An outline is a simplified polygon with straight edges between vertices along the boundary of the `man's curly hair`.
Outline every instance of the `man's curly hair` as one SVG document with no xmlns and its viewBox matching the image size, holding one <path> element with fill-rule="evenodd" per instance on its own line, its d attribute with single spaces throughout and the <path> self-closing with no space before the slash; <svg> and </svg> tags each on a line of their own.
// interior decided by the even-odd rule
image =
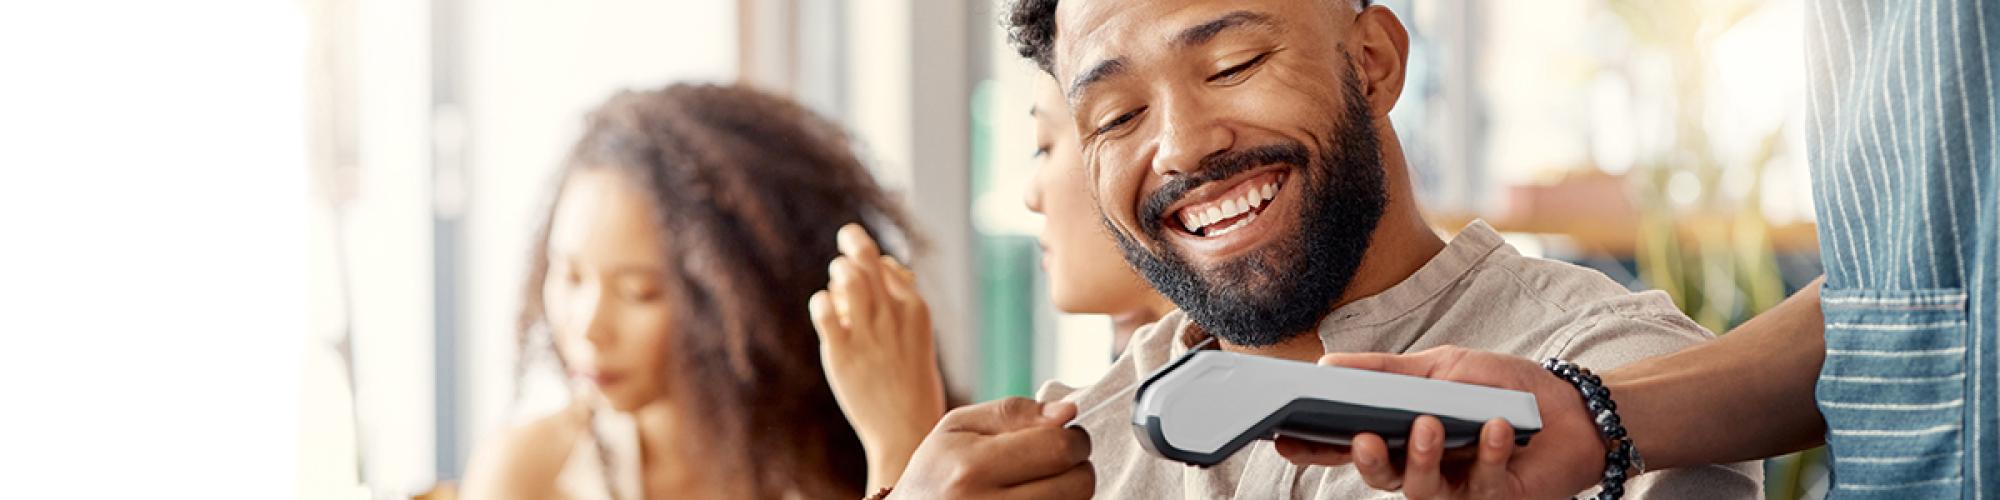
<svg viewBox="0 0 2000 500">
<path fill-rule="evenodd" d="M 1052 51 L 1055 35 L 1055 10 L 1058 0 L 1015 0 L 1009 7 L 1004 21 L 1009 40 L 1020 55 L 1033 61 L 1042 71 L 1053 74 L 1050 52 Z"/>
<path fill-rule="evenodd" d="M 1051 54 L 1056 37 L 1055 12 L 1058 0 L 1015 0 L 1008 8 L 1003 22 L 1009 41 L 1021 56 L 1032 61 L 1044 72 L 1053 74 Z M 1359 0 L 1360 7 L 1365 8 L 1373 4 L 1372 0 Z"/>
</svg>

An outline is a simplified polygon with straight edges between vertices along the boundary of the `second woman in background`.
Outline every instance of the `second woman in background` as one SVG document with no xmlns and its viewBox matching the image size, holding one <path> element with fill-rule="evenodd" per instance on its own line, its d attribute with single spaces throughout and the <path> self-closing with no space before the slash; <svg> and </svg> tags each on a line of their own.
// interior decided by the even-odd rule
<svg viewBox="0 0 2000 500">
<path fill-rule="evenodd" d="M 1036 122 L 1035 174 L 1024 199 L 1028 209 L 1045 217 L 1045 226 L 1039 238 L 1052 304 L 1063 312 L 1077 314 L 1100 314 L 1108 316 L 1113 325 L 1113 358 L 1122 352 L 1136 328 L 1154 322 L 1176 306 L 1156 291 L 1125 261 L 1111 235 L 1107 233 L 1092 197 L 1074 121 L 1061 89 L 1052 77 L 1039 78 L 1034 106 L 1030 111 Z"/>
<path fill-rule="evenodd" d="M 828 290 L 812 297 L 813 321 L 823 337 L 822 356 L 836 396 L 868 448 L 870 489 L 894 485 L 912 453 L 945 412 L 926 304 L 915 292 L 914 275 L 893 259 L 881 257 L 867 230 L 847 226 L 838 233 L 842 256 L 833 262 Z M 1055 80 L 1045 77 L 1037 84 L 1037 98 L 1031 111 L 1037 126 L 1036 171 L 1025 198 L 1028 209 L 1045 216 L 1046 224 L 1040 238 L 1050 295 L 1056 308 L 1068 313 L 1107 315 L 1114 322 L 1114 353 L 1120 353 L 1136 328 L 1155 321 L 1175 307 L 1132 270 L 1105 229 L 1090 193 L 1078 139 L 1068 106 Z"/>
<path fill-rule="evenodd" d="M 500 440 L 483 447 L 466 474 L 466 498 L 855 498 L 863 495 L 864 461 L 860 442 L 837 407 L 819 363 L 817 341 L 805 312 L 808 296 L 828 280 L 826 262 L 837 254 L 828 228 L 859 221 L 880 234 L 900 234 L 904 218 L 854 156 L 844 132 L 793 102 L 741 87 L 677 85 L 658 91 L 622 93 L 593 112 L 560 175 L 558 194 L 535 246 L 520 325 L 523 364 L 554 346 L 555 358 L 576 382 L 570 408 L 508 429 Z"/>
</svg>

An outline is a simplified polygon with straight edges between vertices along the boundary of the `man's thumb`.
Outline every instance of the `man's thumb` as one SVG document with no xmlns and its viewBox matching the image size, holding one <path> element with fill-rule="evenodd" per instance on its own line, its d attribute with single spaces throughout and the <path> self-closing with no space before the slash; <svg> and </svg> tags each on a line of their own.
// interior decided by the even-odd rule
<svg viewBox="0 0 2000 500">
<path fill-rule="evenodd" d="M 1433 357 L 1416 355 L 1403 355 L 1384 353 L 1329 353 L 1319 358 L 1319 364 L 1322 365 L 1423 377 L 1428 377 L 1435 364 Z"/>
<path fill-rule="evenodd" d="M 940 426 L 950 430 L 974 432 L 989 435 L 1004 433 L 1039 425 L 1052 426 L 1059 425 L 1075 415 L 1076 409 L 1071 402 L 1055 402 L 1044 404 L 1027 398 L 1011 397 L 968 406 L 954 410 L 946 415 Z"/>
</svg>

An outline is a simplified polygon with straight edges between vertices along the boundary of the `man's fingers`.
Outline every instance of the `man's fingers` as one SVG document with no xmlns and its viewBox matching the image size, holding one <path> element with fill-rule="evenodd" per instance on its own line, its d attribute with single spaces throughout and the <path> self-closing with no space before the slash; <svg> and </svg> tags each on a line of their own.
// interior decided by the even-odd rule
<svg viewBox="0 0 2000 500">
<path fill-rule="evenodd" d="M 1495 419 L 1487 422 L 1482 428 L 1477 458 L 1470 473 L 1467 488 L 1469 495 L 1475 498 L 1500 498 L 1513 493 L 1512 478 L 1507 469 L 1510 458 L 1515 449 L 1513 427 L 1501 419 Z"/>
<path fill-rule="evenodd" d="M 1443 493 L 1445 485 L 1440 470 L 1444 433 L 1443 425 L 1436 417 L 1425 415 L 1416 419 L 1411 428 L 1405 470 L 1402 480 L 1403 491 L 1407 498 L 1419 500 L 1437 497 Z"/>
<path fill-rule="evenodd" d="M 810 298 L 808 305 L 812 322 L 816 330 L 820 335 L 823 342 L 831 340 L 835 341 L 847 339 L 847 329 L 842 324 L 838 315 L 835 311 L 829 292 L 823 290 L 813 294 Z"/>
<path fill-rule="evenodd" d="M 1042 422 L 1062 424 L 1073 420 L 1078 414 L 1079 410 L 1073 402 L 1065 401 L 1057 401 L 1040 404 Z"/>
<path fill-rule="evenodd" d="M 1402 486 L 1400 473 L 1390 461 L 1388 446 L 1382 438 L 1372 433 L 1363 433 L 1355 436 L 1351 447 L 1354 458 L 1354 466 L 1366 484 L 1375 489 L 1385 491 L 1398 491 Z"/>
<path fill-rule="evenodd" d="M 1437 356 L 1414 355 L 1403 355 L 1383 353 L 1329 353 L 1319 358 L 1319 364 L 1349 368 L 1424 377 L 1428 377 L 1436 364 Z"/>
<path fill-rule="evenodd" d="M 947 413 L 937 426 L 939 430 L 950 432 L 967 432 L 985 435 L 995 435 L 1038 425 L 1054 427 L 1074 417 L 1076 410 L 1074 403 L 1064 402 L 1053 402 L 1045 405 L 1026 398 L 1011 397 L 957 408 Z"/>
<path fill-rule="evenodd" d="M 1352 463 L 1352 456 L 1348 447 L 1314 442 L 1288 437 L 1281 436 L 1273 442 L 1275 450 L 1289 461 L 1298 465 L 1340 466 Z"/>
<path fill-rule="evenodd" d="M 1091 448 L 1088 436 L 1082 429 L 1068 427 L 1033 427 L 994 436 L 980 443 L 981 452 L 1000 459 L 992 461 L 996 466 L 973 472 L 983 477 L 981 482 L 1010 485 L 1033 481 L 1056 475 L 1088 460 Z"/>
<path fill-rule="evenodd" d="M 1093 497 L 1096 482 L 1094 468 L 1089 462 L 1083 462 L 1053 477 L 1040 479 L 1017 485 L 1007 490 L 1002 498 L 1030 500 L 1051 499 L 1085 499 Z"/>
</svg>

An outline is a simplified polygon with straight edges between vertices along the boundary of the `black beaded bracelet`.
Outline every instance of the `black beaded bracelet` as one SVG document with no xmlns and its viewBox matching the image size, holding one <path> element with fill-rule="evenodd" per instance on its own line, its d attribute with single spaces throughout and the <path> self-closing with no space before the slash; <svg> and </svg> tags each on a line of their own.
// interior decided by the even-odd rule
<svg viewBox="0 0 2000 500">
<path fill-rule="evenodd" d="M 1595 499 L 1600 500 L 1615 500 L 1621 498 L 1624 492 L 1624 484 L 1630 474 L 1644 471 L 1644 462 L 1622 424 L 1608 388 L 1603 385 L 1602 380 L 1587 369 L 1570 362 L 1550 357 L 1541 365 L 1551 373 L 1577 387 L 1601 435 L 1610 442 L 1608 447 L 1600 490 Z"/>
</svg>

